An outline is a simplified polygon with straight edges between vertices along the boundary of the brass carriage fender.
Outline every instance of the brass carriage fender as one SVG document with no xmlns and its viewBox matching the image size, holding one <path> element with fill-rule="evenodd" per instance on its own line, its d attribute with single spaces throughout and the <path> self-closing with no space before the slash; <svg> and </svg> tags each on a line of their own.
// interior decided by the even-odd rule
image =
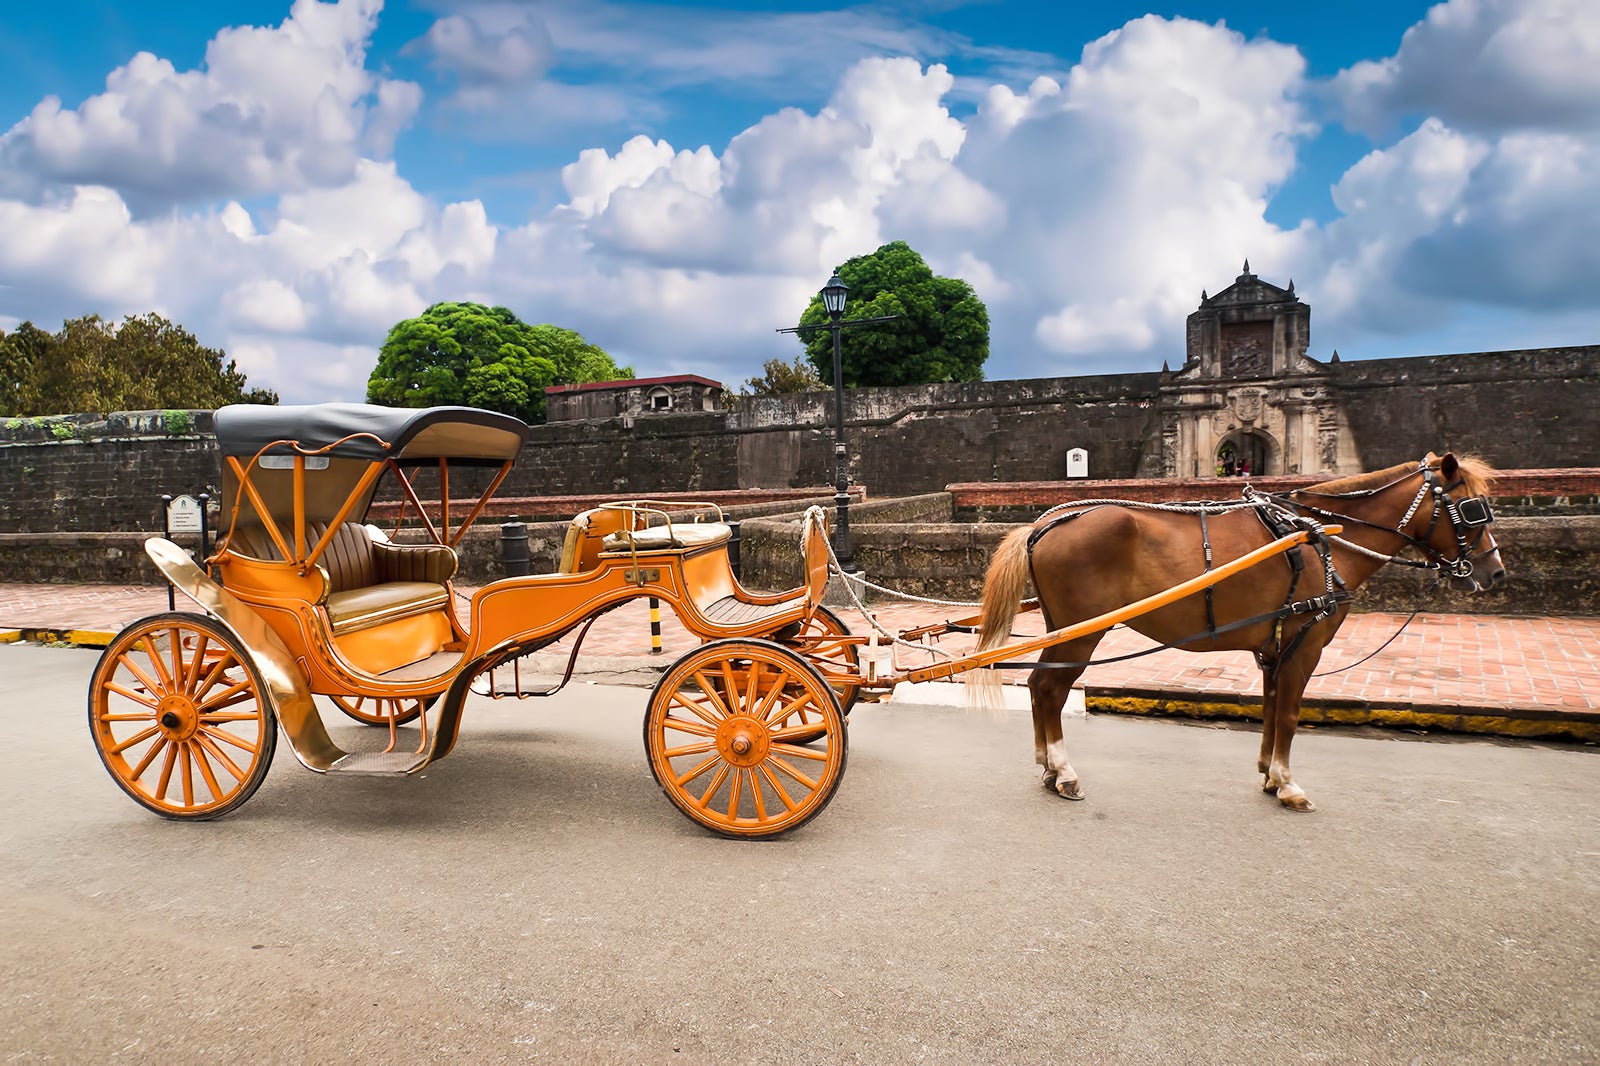
<svg viewBox="0 0 1600 1066">
<path fill-rule="evenodd" d="M 261 695 L 283 730 L 296 759 L 312 771 L 325 772 L 345 753 L 333 743 L 314 704 L 307 677 L 284 642 L 256 612 L 208 577 L 181 547 L 163 538 L 147 538 L 144 549 L 163 575 L 178 589 L 229 630 L 249 653 L 267 688 Z"/>
</svg>

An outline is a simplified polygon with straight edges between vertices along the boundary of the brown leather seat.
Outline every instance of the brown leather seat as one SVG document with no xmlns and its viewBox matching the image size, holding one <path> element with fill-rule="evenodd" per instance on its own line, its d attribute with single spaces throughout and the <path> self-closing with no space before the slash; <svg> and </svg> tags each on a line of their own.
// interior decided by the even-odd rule
<svg viewBox="0 0 1600 1066">
<path fill-rule="evenodd" d="M 364 525 L 347 522 L 338 528 L 317 564 L 329 575 L 329 593 L 324 603 L 334 635 L 364 629 L 409 616 L 450 606 L 447 582 L 458 567 L 455 551 L 441 545 L 403 545 L 374 540 Z M 282 556 L 263 527 L 237 527 L 229 544 L 231 552 L 275 562 Z M 326 522 L 307 524 L 308 546 L 315 544 L 327 530 Z"/>
</svg>

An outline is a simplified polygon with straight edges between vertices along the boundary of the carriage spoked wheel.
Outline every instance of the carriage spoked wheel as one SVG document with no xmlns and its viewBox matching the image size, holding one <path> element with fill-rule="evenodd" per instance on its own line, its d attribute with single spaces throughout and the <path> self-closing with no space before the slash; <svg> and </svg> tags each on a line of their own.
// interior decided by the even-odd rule
<svg viewBox="0 0 1600 1066">
<path fill-rule="evenodd" d="M 851 635 L 848 627 L 827 607 L 818 605 L 810 618 L 781 642 L 797 649 L 811 662 L 819 664 L 819 668 L 860 677 L 860 648 L 854 644 L 815 641 L 807 638 Z M 834 691 L 843 714 L 848 717 L 858 698 L 860 686 L 855 683 L 830 680 L 830 686 Z M 817 730 L 796 742 L 807 743 L 824 735 L 820 725 Z M 822 715 L 801 710 L 801 720 L 820 720 Z"/>
<path fill-rule="evenodd" d="M 824 809 L 836 790 L 846 764 L 847 736 L 837 698 L 820 673 L 795 651 L 767 641 L 736 639 L 708 643 L 680 658 L 652 690 L 644 722 L 644 739 L 652 775 L 674 805 L 694 821 L 725 836 L 751 838 L 771 836 L 804 824 Z"/>
<path fill-rule="evenodd" d="M 121 631 L 103 653 L 90 682 L 88 721 L 101 760 L 117 784 L 138 803 L 162 817 L 203 821 L 226 814 L 247 800 L 265 779 L 276 748 L 276 723 L 263 696 L 264 684 L 248 655 L 228 629 L 207 616 L 174 612 L 141 619 Z"/>
<path fill-rule="evenodd" d="M 353 720 L 372 726 L 383 727 L 404 725 L 416 720 L 433 701 L 434 697 L 427 699 L 330 695 L 329 698 L 339 710 Z"/>
</svg>

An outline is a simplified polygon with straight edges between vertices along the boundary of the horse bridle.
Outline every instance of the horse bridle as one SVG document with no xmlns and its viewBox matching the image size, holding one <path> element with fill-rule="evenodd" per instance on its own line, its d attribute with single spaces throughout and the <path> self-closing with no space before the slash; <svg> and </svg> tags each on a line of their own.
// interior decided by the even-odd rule
<svg viewBox="0 0 1600 1066">
<path fill-rule="evenodd" d="M 1481 541 L 1494 517 L 1487 495 L 1465 497 L 1459 501 L 1449 493 L 1466 483 L 1462 477 L 1446 485 L 1424 461 L 1419 465 L 1424 481 L 1418 496 L 1430 491 L 1434 498 L 1434 507 L 1428 530 L 1422 540 L 1423 550 L 1432 556 L 1439 566 L 1453 578 L 1468 579 L 1473 575 L 1476 560 L 1488 555 L 1492 548 L 1474 555 L 1473 551 Z M 1458 553 L 1454 559 L 1446 559 L 1429 544 L 1441 509 L 1447 515 Z M 1469 543 L 1468 531 L 1473 535 Z"/>
<path fill-rule="evenodd" d="M 1473 554 L 1494 518 L 1488 497 L 1482 494 L 1457 500 L 1449 494 L 1466 483 L 1462 477 L 1446 485 L 1423 458 L 1415 471 L 1377 488 L 1344 493 L 1322 493 L 1307 489 L 1290 490 L 1289 496 L 1308 495 L 1332 499 L 1368 498 L 1384 491 L 1419 473 L 1424 481 L 1395 529 L 1310 505 L 1284 500 L 1289 505 L 1346 523 L 1355 523 L 1397 534 L 1429 558 L 1430 562 L 1420 562 L 1388 556 L 1388 560 L 1416 568 L 1441 570 L 1453 578 L 1470 579 L 1475 569 L 1475 561 L 1493 552 L 1493 547 Z M 1456 558 L 1447 558 L 1430 543 L 1441 512 L 1445 514 L 1451 526 L 1457 549 Z M 1404 531 L 1422 503 L 1431 493 L 1434 503 L 1427 530 L 1420 539 Z"/>
</svg>

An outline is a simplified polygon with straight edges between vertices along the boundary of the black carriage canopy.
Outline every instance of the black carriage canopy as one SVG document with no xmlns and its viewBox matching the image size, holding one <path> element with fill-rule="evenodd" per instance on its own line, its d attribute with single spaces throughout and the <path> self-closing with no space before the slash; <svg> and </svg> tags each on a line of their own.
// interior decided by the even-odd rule
<svg viewBox="0 0 1600 1066">
<path fill-rule="evenodd" d="M 393 408 L 359 403 L 328 403 L 302 406 L 229 405 L 215 411 L 214 432 L 223 455 L 247 460 L 275 441 L 293 440 L 304 450 L 315 451 L 343 441 L 324 453 L 330 457 L 380 461 L 390 457 L 400 462 L 437 459 L 498 464 L 517 457 L 528 436 L 530 427 L 514 416 L 469 407 Z M 295 451 L 285 444 L 267 450 L 266 455 L 292 455 Z"/>
<path fill-rule="evenodd" d="M 279 529 L 292 529 L 297 491 L 303 494 L 303 516 L 312 524 L 336 519 L 363 521 L 378 485 L 369 475 L 372 465 L 390 459 L 407 466 L 444 460 L 451 466 L 500 466 L 517 458 L 529 434 L 529 426 L 515 417 L 470 407 L 391 408 L 354 402 L 296 406 L 232 405 L 217 409 L 213 426 L 223 458 L 222 485 L 224 501 L 239 500 L 241 488 L 233 463 L 243 467 L 264 448 L 268 449 L 247 476 Z M 293 449 L 287 445 L 269 446 L 290 439 L 309 452 L 334 447 L 306 460 L 307 477 L 299 490 L 293 475 Z M 237 513 L 240 525 L 257 527 L 262 521 L 248 505 Z M 231 528 L 229 515 L 224 512 L 224 528 Z"/>
</svg>

